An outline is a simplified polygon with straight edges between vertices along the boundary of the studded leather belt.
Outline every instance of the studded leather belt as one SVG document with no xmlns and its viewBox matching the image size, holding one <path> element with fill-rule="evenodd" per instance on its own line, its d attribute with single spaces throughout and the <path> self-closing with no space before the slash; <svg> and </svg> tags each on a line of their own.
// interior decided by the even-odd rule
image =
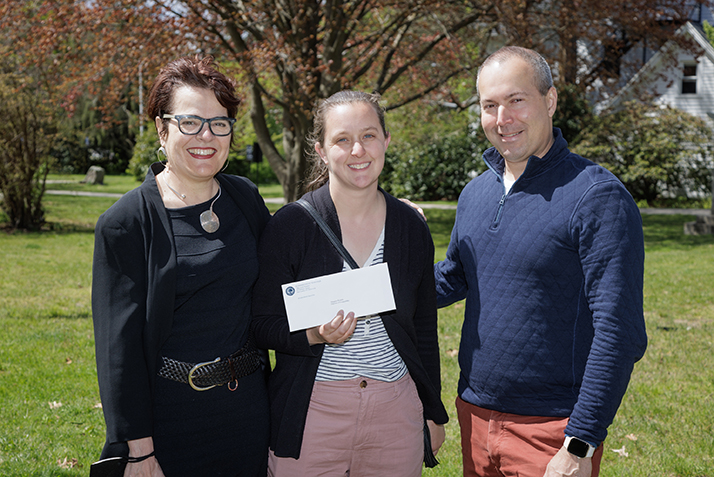
<svg viewBox="0 0 714 477">
<path fill-rule="evenodd" d="M 188 384 L 197 391 L 203 391 L 226 384 L 231 391 L 235 391 L 238 386 L 238 379 L 251 374 L 257 370 L 261 364 L 261 354 L 250 336 L 245 345 L 239 350 L 226 358 L 219 357 L 214 360 L 200 363 L 187 363 L 162 356 L 163 364 L 157 373 L 161 377 Z"/>
</svg>

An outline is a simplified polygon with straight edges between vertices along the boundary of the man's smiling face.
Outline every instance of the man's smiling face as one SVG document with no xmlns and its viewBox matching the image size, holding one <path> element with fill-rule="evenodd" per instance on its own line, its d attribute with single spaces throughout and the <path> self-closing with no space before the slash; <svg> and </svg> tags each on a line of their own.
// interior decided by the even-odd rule
<svg viewBox="0 0 714 477">
<path fill-rule="evenodd" d="M 505 159 L 507 168 L 524 169 L 529 157 L 533 155 L 543 157 L 553 144 L 552 120 L 557 104 L 557 94 L 555 88 L 551 88 L 544 96 L 536 89 L 534 72 L 531 66 L 517 56 L 503 60 L 494 61 L 484 66 L 479 76 L 478 84 L 481 112 L 481 123 L 486 136 Z"/>
</svg>

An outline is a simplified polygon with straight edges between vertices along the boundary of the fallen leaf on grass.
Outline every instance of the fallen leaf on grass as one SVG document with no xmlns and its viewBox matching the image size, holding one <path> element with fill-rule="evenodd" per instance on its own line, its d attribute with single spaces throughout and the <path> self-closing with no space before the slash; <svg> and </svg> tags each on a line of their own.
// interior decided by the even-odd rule
<svg viewBox="0 0 714 477">
<path fill-rule="evenodd" d="M 78 461 L 75 457 L 69 460 L 65 457 L 62 461 L 62 459 L 58 459 L 57 463 L 60 468 L 66 469 L 70 469 L 77 465 Z"/>
<path fill-rule="evenodd" d="M 98 403 L 93 406 L 95 408 L 102 409 L 102 407 L 103 407 L 101 402 Z"/>
<path fill-rule="evenodd" d="M 632 434 L 627 434 L 629 435 L 624 436 L 628 439 L 632 441 L 637 441 L 638 439 L 636 435 Z"/>
<path fill-rule="evenodd" d="M 451 349 L 446 352 L 450 357 L 454 357 L 458 355 L 459 350 L 457 349 Z"/>
<path fill-rule="evenodd" d="M 61 407 L 62 407 L 62 403 L 60 402 L 53 401 L 48 403 L 51 410 L 52 409 L 57 409 Z"/>
<path fill-rule="evenodd" d="M 66 364 L 72 364 L 72 359 L 68 357 L 67 359 L 66 357 Z"/>
<path fill-rule="evenodd" d="M 612 449 L 612 451 L 618 454 L 622 457 L 628 457 L 629 455 L 626 450 L 624 445 L 621 449 Z"/>
</svg>

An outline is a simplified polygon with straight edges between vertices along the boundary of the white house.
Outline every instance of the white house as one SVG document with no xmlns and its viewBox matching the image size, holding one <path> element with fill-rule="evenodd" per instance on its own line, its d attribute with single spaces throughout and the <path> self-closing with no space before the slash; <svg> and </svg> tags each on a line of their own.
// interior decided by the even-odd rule
<svg viewBox="0 0 714 477">
<path fill-rule="evenodd" d="M 714 25 L 711 10 L 699 6 L 695 12 L 698 16 L 685 24 L 678 31 L 676 36 L 651 56 L 645 48 L 634 54 L 641 54 L 643 58 L 649 58 L 643 66 L 615 96 L 605 104 L 601 111 L 616 110 L 626 102 L 645 94 L 650 95 L 654 102 L 681 110 L 705 120 L 714 131 L 714 47 L 708 40 L 701 26 L 705 20 Z M 714 204 L 713 202 L 711 215 L 698 217 L 696 222 L 690 222 L 684 225 L 685 234 L 714 234 Z M 685 48 L 683 39 L 694 42 L 694 48 Z M 712 187 L 714 191 L 714 177 Z"/>
<path fill-rule="evenodd" d="M 689 21 L 679 29 L 676 36 L 657 51 L 617 94 L 604 104 L 602 110 L 617 110 L 624 103 L 640 96 L 644 93 L 653 97 L 655 102 L 681 110 L 704 119 L 714 129 L 714 47 L 708 40 L 699 22 Z M 695 44 L 695 49 L 683 47 L 683 37 Z M 708 20 L 713 23 L 711 11 L 704 9 L 706 15 L 699 20 Z M 647 52 L 639 53 L 646 57 Z"/>
</svg>

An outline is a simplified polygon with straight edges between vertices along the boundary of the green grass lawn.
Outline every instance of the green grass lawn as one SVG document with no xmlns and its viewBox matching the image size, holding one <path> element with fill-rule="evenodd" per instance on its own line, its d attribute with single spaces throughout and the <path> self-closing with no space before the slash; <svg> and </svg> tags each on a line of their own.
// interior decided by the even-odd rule
<svg viewBox="0 0 714 477">
<path fill-rule="evenodd" d="M 90 463 L 98 457 L 105 434 L 96 381 L 90 302 L 93 227 L 97 217 L 116 200 L 112 198 L 47 195 L 45 201 L 50 229 L 42 233 L 0 233 L 0 472 L 0 476 L 87 476 Z M 661 216 L 643 216 L 646 245 L 645 310 L 650 345 L 644 359 L 636 365 L 631 383 L 607 440 L 601 476 L 714 477 L 714 265 L 714 237 L 683 236 L 683 223 L 694 218 L 685 215 Z M 443 398 L 453 419 L 447 426 L 447 441 L 439 455 L 441 466 L 424 471 L 425 476 L 458 476 L 461 472 L 458 432 L 454 404 L 459 370 L 456 359 L 463 312 L 462 302 L 439 311 L 443 386 Z M 444 258 L 455 211 L 427 208 L 428 223 L 436 245 L 436 260 Z M 106 179 L 107 186 L 72 185 L 71 190 L 106 187 L 121 193 L 139 184 L 126 176 Z M 268 193 L 279 195 L 279 186 Z"/>
</svg>

